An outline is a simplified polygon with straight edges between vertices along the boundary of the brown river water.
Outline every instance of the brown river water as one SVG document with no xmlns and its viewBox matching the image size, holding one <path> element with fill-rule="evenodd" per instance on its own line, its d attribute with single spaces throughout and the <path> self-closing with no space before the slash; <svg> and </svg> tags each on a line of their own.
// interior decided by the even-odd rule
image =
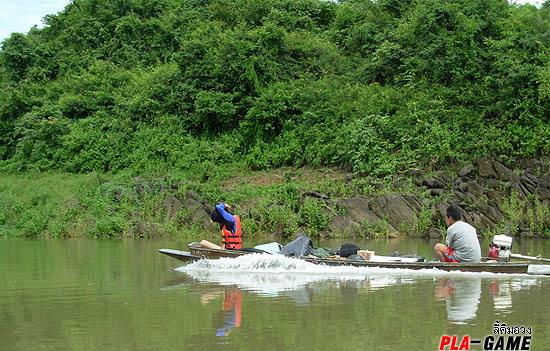
<svg viewBox="0 0 550 351">
<path fill-rule="evenodd" d="M 438 271 L 413 271 L 347 267 L 323 267 L 273 255 L 186 264 L 156 252 L 161 248 L 184 249 L 188 241 L 171 239 L 161 240 L 42 240 L 0 239 L 0 350 L 355 350 L 438 350 L 441 337 L 456 335 L 459 343 L 465 336 L 482 341 L 480 345 L 471 345 L 469 350 L 483 350 L 484 337 L 492 335 L 495 321 L 512 326 L 532 327 L 530 350 L 550 350 L 550 277 L 477 273 L 445 273 Z M 425 240 L 363 240 L 354 242 L 383 256 L 397 250 L 403 253 L 418 253 L 431 259 L 433 242 Z M 524 240 L 514 244 L 514 253 L 550 256 L 550 241 Z M 319 241 L 314 244 L 320 247 L 338 247 L 343 241 Z"/>
</svg>

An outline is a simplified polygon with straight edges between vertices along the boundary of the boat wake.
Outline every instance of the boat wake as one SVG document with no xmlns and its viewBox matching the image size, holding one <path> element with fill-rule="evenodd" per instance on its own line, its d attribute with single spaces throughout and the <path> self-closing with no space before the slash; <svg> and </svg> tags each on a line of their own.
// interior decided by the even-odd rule
<svg viewBox="0 0 550 351">
<path fill-rule="evenodd" d="M 251 254 L 233 258 L 224 258 L 212 260 L 201 260 L 175 269 L 185 273 L 195 281 L 202 283 L 212 283 L 222 286 L 232 286 L 262 295 L 273 296 L 294 294 L 298 291 L 313 291 L 322 290 L 327 288 L 356 289 L 371 291 L 379 290 L 392 286 L 413 284 L 423 280 L 435 281 L 453 277 L 461 281 L 480 281 L 484 278 L 490 278 L 505 282 L 515 281 L 514 275 L 506 274 L 459 272 L 448 272 L 435 269 L 416 270 L 379 268 L 375 267 L 335 266 L 318 265 L 280 255 Z M 532 283 L 537 282 L 536 278 L 519 275 L 523 277 L 520 282 L 525 283 L 526 277 Z"/>
<path fill-rule="evenodd" d="M 432 276 L 449 275 L 472 276 L 481 277 L 486 276 L 490 277 L 503 276 L 504 274 L 500 274 L 484 272 L 475 272 L 445 271 L 434 268 L 422 269 L 418 270 L 374 267 L 340 266 L 331 266 L 320 264 L 314 264 L 301 260 L 280 255 L 260 254 L 250 254 L 232 258 L 204 259 L 175 269 L 186 273 L 195 272 L 218 272 L 238 274 L 243 273 L 282 274 L 315 274 L 327 276 L 334 276 L 340 279 L 357 279 L 357 277 L 363 277 L 373 275 L 396 276 Z M 525 274 L 505 274 L 506 277 L 519 276 L 525 276 Z"/>
<path fill-rule="evenodd" d="M 191 264 L 177 268 L 178 271 L 184 272 L 192 278 L 203 283 L 214 283 L 229 286 L 237 286 L 242 289 L 255 292 L 264 295 L 277 295 L 283 292 L 299 290 L 306 286 L 311 288 L 318 283 L 323 283 L 323 286 L 339 286 L 352 284 L 361 286 L 370 290 L 377 290 L 391 285 L 411 283 L 416 281 L 409 277 L 390 276 L 378 275 L 368 277 L 364 268 L 352 267 L 336 267 L 317 265 L 303 261 L 279 255 L 251 254 L 234 258 L 225 258 L 213 260 L 201 260 Z"/>
</svg>

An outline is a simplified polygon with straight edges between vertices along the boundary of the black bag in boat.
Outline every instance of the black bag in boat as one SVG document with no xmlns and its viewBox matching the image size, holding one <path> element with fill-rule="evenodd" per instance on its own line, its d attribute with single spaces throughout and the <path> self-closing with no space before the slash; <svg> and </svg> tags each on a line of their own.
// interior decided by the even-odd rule
<svg viewBox="0 0 550 351">
<path fill-rule="evenodd" d="M 348 257 L 352 255 L 356 255 L 357 253 L 360 249 L 356 244 L 350 243 L 346 243 L 342 245 L 341 246 L 338 252 L 341 257 Z"/>
<path fill-rule="evenodd" d="M 288 256 L 293 256 L 297 257 L 308 256 L 312 252 L 313 248 L 313 244 L 311 239 L 303 235 L 301 235 L 293 241 L 286 245 L 281 249 L 281 254 Z"/>
</svg>

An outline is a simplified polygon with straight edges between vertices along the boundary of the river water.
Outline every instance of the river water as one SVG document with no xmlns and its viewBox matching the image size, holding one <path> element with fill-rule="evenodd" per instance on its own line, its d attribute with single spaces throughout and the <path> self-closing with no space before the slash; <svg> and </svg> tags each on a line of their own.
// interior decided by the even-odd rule
<svg viewBox="0 0 550 351">
<path fill-rule="evenodd" d="M 320 350 L 437 350 L 442 335 L 456 335 L 459 341 L 468 334 L 472 340 L 492 335 L 495 321 L 512 326 L 532 327 L 531 350 L 548 350 L 550 346 L 550 277 L 477 273 L 452 273 L 317 266 L 287 258 L 271 256 L 246 256 L 236 259 L 200 262 L 187 265 L 157 252 L 160 248 L 184 249 L 186 242 L 179 240 L 140 240 L 108 241 L 81 239 L 65 240 L 44 240 L 0 239 L 0 350 Z M 388 254 L 397 250 L 403 253 L 419 253 L 431 259 L 433 242 L 422 240 L 372 240 L 355 242 L 363 248 L 374 249 L 377 254 Z M 515 243 L 514 253 L 550 256 L 550 242 L 532 240 Z M 317 242 L 316 246 L 337 247 L 341 242 Z M 483 350 L 483 346 L 472 345 L 469 350 Z"/>
</svg>

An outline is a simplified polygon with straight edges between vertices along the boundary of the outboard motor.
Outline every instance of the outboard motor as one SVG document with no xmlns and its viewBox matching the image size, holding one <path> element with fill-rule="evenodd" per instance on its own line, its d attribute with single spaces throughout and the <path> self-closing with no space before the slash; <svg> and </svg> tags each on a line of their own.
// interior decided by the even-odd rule
<svg viewBox="0 0 550 351">
<path fill-rule="evenodd" d="M 509 236 L 505 235 L 495 235 L 489 249 L 488 258 L 496 259 L 501 262 L 507 262 L 510 260 L 511 250 L 513 238 Z"/>
</svg>

